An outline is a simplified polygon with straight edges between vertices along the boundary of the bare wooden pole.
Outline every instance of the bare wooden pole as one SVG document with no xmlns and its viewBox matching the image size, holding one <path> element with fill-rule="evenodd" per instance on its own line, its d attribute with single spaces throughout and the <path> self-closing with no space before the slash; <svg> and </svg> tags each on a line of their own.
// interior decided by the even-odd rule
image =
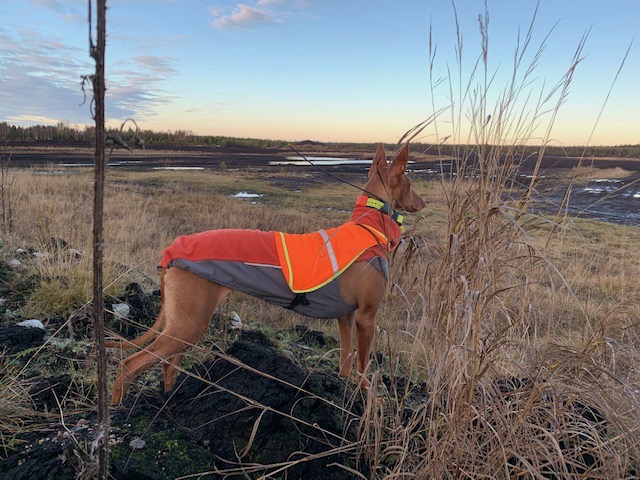
<svg viewBox="0 0 640 480">
<path fill-rule="evenodd" d="M 106 0 L 97 0 L 97 44 L 94 45 L 90 33 L 90 54 L 95 61 L 96 67 L 93 79 L 93 95 L 95 111 L 95 165 L 94 198 L 93 251 L 93 310 L 94 328 L 97 353 L 97 379 L 98 419 L 97 432 L 94 446 L 98 451 L 98 479 L 106 480 L 108 476 L 108 450 L 109 424 L 107 386 L 107 369 L 104 319 L 103 276 L 103 250 L 104 246 L 103 231 L 105 158 L 105 67 L 106 25 Z M 91 0 L 89 0 L 89 21 L 91 30 Z"/>
</svg>

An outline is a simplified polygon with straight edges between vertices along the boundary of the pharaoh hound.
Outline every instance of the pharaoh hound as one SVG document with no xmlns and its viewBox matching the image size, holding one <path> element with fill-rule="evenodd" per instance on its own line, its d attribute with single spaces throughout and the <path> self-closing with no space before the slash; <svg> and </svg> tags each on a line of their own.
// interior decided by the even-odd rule
<svg viewBox="0 0 640 480">
<path fill-rule="evenodd" d="M 124 349 L 149 345 L 121 361 L 117 373 L 111 404 L 121 403 L 130 384 L 143 372 L 155 364 L 162 363 L 165 391 L 172 390 L 184 352 L 202 338 L 217 307 L 230 291 L 238 290 L 314 318 L 337 318 L 340 332 L 340 376 L 351 377 L 354 358 L 356 362 L 357 382 L 361 388 L 368 388 L 367 370 L 375 326 L 375 317 L 386 290 L 388 278 L 388 254 L 400 241 L 403 217 L 398 211 L 415 212 L 424 208 L 425 202 L 413 189 L 406 172 L 409 150 L 406 144 L 389 165 L 381 144 L 377 149 L 370 168 L 367 182 L 358 198 L 350 220 L 341 226 L 304 235 L 248 230 L 212 230 L 192 235 L 178 237 L 164 252 L 160 266 L 161 310 L 153 326 L 139 338 L 129 341 L 109 342 L 106 346 Z M 354 327 L 356 336 L 356 350 L 352 349 Z"/>
</svg>

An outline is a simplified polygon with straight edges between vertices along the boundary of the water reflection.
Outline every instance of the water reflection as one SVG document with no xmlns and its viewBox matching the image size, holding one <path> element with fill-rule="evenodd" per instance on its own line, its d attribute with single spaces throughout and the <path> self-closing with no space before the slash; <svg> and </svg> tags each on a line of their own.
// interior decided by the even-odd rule
<svg viewBox="0 0 640 480">
<path fill-rule="evenodd" d="M 323 166 L 348 165 L 361 165 L 371 164 L 371 160 L 361 160 L 349 158 L 329 157 L 306 157 L 307 160 L 299 156 L 289 156 L 283 161 L 270 161 L 268 165 L 275 166 L 306 166 L 310 165 L 309 161 L 316 165 Z"/>
</svg>

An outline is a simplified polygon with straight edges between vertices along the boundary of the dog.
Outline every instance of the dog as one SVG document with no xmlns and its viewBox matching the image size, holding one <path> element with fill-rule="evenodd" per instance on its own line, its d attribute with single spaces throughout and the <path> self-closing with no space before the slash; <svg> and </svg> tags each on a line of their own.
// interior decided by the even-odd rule
<svg viewBox="0 0 640 480">
<path fill-rule="evenodd" d="M 311 317 L 338 319 L 340 339 L 340 376 L 347 378 L 351 376 L 355 359 L 358 385 L 365 390 L 370 387 L 367 370 L 378 310 L 386 290 L 388 276 L 387 257 L 400 240 L 403 217 L 398 211 L 417 212 L 425 207 L 425 202 L 414 190 L 406 173 L 409 149 L 407 143 L 389 165 L 383 145 L 378 145 L 368 175 L 368 180 L 358 198 L 350 221 L 338 227 L 305 235 L 300 235 L 252 230 L 212 230 L 193 235 L 179 237 L 164 251 L 160 267 L 161 310 L 153 326 L 136 340 L 107 342 L 107 346 L 125 349 L 149 345 L 121 361 L 118 367 L 112 398 L 112 405 L 121 404 L 128 388 L 141 373 L 156 364 L 162 363 L 165 391 L 170 391 L 175 383 L 182 357 L 188 347 L 197 343 L 208 329 L 211 317 L 229 291 L 238 290 Z M 352 349 L 354 329 L 356 337 L 356 350 Z"/>
</svg>

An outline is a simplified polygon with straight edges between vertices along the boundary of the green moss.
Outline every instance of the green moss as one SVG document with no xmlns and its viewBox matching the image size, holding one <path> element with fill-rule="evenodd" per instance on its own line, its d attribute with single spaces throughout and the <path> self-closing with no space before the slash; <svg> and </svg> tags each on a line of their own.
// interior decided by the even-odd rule
<svg viewBox="0 0 640 480">
<path fill-rule="evenodd" d="M 139 473 L 145 472 L 146 478 L 165 479 L 173 479 L 180 476 L 210 471 L 214 468 L 214 457 L 205 445 L 201 445 L 189 440 L 184 433 L 160 418 L 154 418 L 154 411 L 149 414 L 132 419 L 131 425 L 125 434 L 122 442 L 114 446 L 111 451 L 112 471 L 123 473 L 133 478 Z M 132 450 L 129 446 L 129 442 L 137 436 L 146 442 L 146 446 L 140 449 Z M 208 478 L 206 475 L 198 478 Z"/>
<path fill-rule="evenodd" d="M 87 298 L 85 290 L 82 285 L 78 285 L 68 279 L 63 277 L 47 279 L 41 280 L 38 285 L 30 296 L 25 306 L 25 312 L 29 316 L 45 319 L 49 319 L 67 315 L 74 309 L 83 304 Z"/>
</svg>

